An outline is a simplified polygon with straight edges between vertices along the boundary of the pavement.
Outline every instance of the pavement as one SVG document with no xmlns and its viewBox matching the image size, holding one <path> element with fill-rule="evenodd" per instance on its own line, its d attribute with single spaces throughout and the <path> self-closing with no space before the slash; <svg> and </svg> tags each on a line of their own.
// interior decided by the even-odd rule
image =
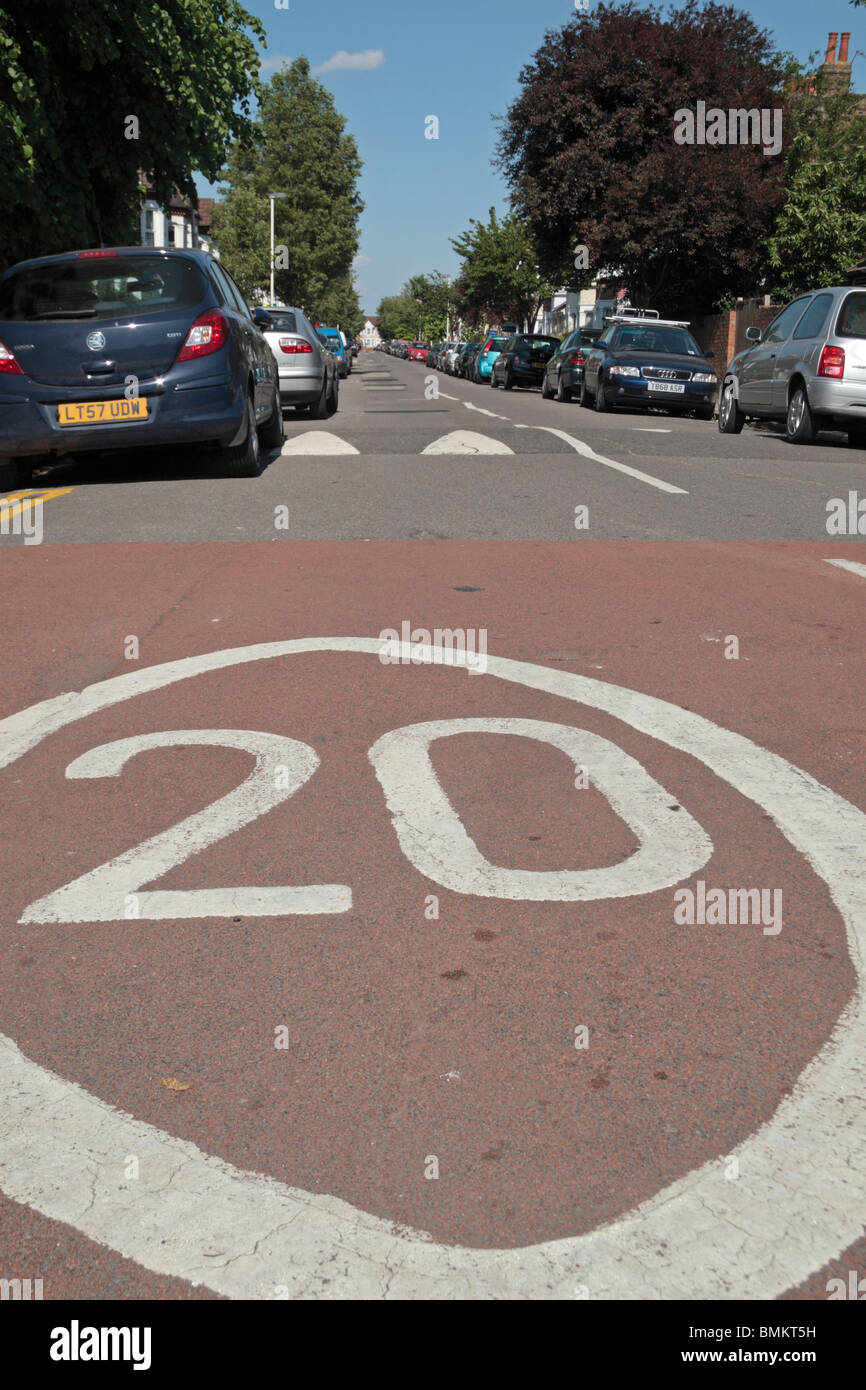
<svg viewBox="0 0 866 1390">
<path fill-rule="evenodd" d="M 439 378 L 440 399 L 424 401 L 425 368 L 365 353 L 330 422 L 287 421 L 285 445 L 259 480 L 216 480 L 204 459 L 179 470 L 130 456 L 48 469 L 32 492 L 44 496 L 42 544 L 7 535 L 0 567 L 6 649 L 0 693 L 0 776 L 3 780 L 0 1015 L 0 1275 L 43 1278 L 46 1298 L 827 1299 L 829 1279 L 864 1269 L 862 966 L 866 912 L 863 686 L 866 567 L 856 538 L 827 536 L 823 498 L 862 485 L 863 455 L 831 440 L 797 451 L 769 431 L 722 438 L 713 425 L 661 416 L 612 416 Z M 683 888 L 701 902 L 714 890 L 764 892 L 761 909 L 732 922 L 682 920 Z M 444 436 L 469 430 L 513 453 L 423 453 Z M 358 454 L 307 452 L 332 434 Z M 585 500 L 590 527 L 574 529 L 574 507 Z"/>
</svg>

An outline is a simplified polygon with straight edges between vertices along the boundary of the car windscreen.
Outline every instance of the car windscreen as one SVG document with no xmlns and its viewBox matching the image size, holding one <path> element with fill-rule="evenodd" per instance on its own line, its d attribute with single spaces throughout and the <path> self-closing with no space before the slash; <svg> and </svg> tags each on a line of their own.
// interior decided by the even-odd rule
<svg viewBox="0 0 866 1390">
<path fill-rule="evenodd" d="M 320 335 L 323 339 L 328 347 L 333 351 L 339 353 L 343 353 L 343 346 L 342 341 L 337 334 L 333 335 L 325 333 Z"/>
<path fill-rule="evenodd" d="M 866 338 L 866 292 L 856 292 L 847 298 L 838 319 L 836 330 L 837 335 L 847 337 Z"/>
<path fill-rule="evenodd" d="M 198 265 L 192 259 L 157 256 L 117 256 L 38 264 L 14 271 L 0 283 L 0 319 L 8 321 L 27 321 L 80 318 L 94 320 L 133 316 L 137 318 L 156 312 L 193 310 L 207 296 L 207 283 Z"/>
<path fill-rule="evenodd" d="M 638 328 L 618 328 L 610 345 L 616 351 L 633 351 L 653 353 L 663 353 L 696 356 L 702 355 L 697 343 L 687 331 L 680 329 L 660 327 L 642 327 Z"/>
<path fill-rule="evenodd" d="M 291 313 L 281 313 L 279 314 L 271 313 L 272 324 L 272 328 L 265 331 L 273 331 L 295 333 L 298 331 L 297 319 L 295 315 Z"/>
<path fill-rule="evenodd" d="M 413 348 L 420 349 L 428 349 L 428 344 L 424 342 L 414 342 L 412 345 Z"/>
</svg>

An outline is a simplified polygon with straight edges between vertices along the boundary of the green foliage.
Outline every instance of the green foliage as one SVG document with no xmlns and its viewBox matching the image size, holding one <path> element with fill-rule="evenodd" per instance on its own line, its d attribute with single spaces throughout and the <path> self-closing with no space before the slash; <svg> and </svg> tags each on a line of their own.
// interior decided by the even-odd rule
<svg viewBox="0 0 866 1390">
<path fill-rule="evenodd" d="M 379 327 L 380 335 L 385 339 L 415 339 L 419 327 L 418 306 L 412 298 L 401 296 L 390 296 L 382 299 L 378 307 Z"/>
<path fill-rule="evenodd" d="M 92 0 L 71 9 L 43 0 L 1 0 L 0 11 L 0 164 L 7 215 L 0 224 L 0 266 L 37 255 L 95 245 L 138 242 L 139 170 L 152 177 L 157 200 L 167 202 L 175 187 L 195 200 L 192 170 L 199 170 L 211 181 L 217 177 L 231 141 L 250 138 L 250 100 L 257 94 L 259 59 L 253 37 L 264 39 L 263 26 L 234 0 L 140 0 L 132 7 L 124 0 Z M 138 120 L 138 138 L 128 138 L 131 115 Z"/>
<path fill-rule="evenodd" d="M 257 290 L 268 293 L 270 274 L 269 192 L 287 192 L 288 198 L 275 201 L 275 246 L 287 248 L 276 255 L 275 291 L 278 298 L 324 318 L 323 313 L 361 316 L 351 281 L 351 265 L 358 248 L 357 219 L 363 207 L 357 188 L 361 165 L 355 140 L 345 132 L 345 119 L 337 112 L 332 95 L 310 76 L 308 59 L 301 57 L 274 75 L 263 87 L 253 142 L 236 144 L 224 175 L 228 187 L 214 213 L 214 233 L 223 259 L 248 299 Z M 288 266 L 280 265 L 287 253 Z"/>
<path fill-rule="evenodd" d="M 491 207 L 487 224 L 471 219 L 469 229 L 450 242 L 463 261 L 456 289 L 458 303 L 468 322 L 481 324 L 499 319 L 531 322 L 542 301 L 553 293 L 553 286 L 537 269 L 538 256 L 528 220 L 511 213 L 499 221 L 495 209 Z"/>
<path fill-rule="evenodd" d="M 413 340 L 435 341 L 444 339 L 449 308 L 452 328 L 455 320 L 455 291 L 444 274 L 436 270 L 429 275 L 414 275 L 403 288 L 398 296 L 384 297 L 377 310 L 380 335 L 385 339 L 398 338 Z"/>
<path fill-rule="evenodd" d="M 859 97 L 846 93 L 834 93 L 817 77 L 801 82 L 789 114 L 794 132 L 786 162 L 786 195 L 768 244 L 774 291 L 782 298 L 789 298 L 811 287 L 840 283 L 845 270 L 866 258 L 866 120 Z"/>
</svg>

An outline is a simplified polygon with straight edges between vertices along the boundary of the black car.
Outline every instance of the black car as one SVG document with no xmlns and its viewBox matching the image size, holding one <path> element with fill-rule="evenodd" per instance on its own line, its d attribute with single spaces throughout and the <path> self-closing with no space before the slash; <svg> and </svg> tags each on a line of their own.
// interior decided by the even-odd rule
<svg viewBox="0 0 866 1390">
<path fill-rule="evenodd" d="M 438 342 L 430 343 L 426 356 L 426 365 L 431 367 L 436 365 L 438 358 L 438 354 L 441 348 L 442 344 Z"/>
<path fill-rule="evenodd" d="M 560 343 L 559 337 L 531 334 L 518 334 L 509 338 L 493 364 L 490 380 L 491 387 L 503 386 L 508 391 L 515 385 L 524 386 L 537 386 L 541 384 L 549 360 Z"/>
<path fill-rule="evenodd" d="M 28 486 L 35 462 L 65 454 L 206 442 L 221 447 L 225 471 L 234 476 L 256 476 L 262 469 L 261 449 L 280 445 L 283 431 L 276 360 L 237 286 L 215 259 L 199 250 L 130 247 L 69 252 L 17 263 L 0 280 L 0 459 L 13 459 L 17 484 Z"/>
<path fill-rule="evenodd" d="M 554 397 L 561 402 L 571 401 L 576 393 L 579 393 L 582 383 L 587 350 L 592 344 L 593 338 L 583 330 L 576 329 L 564 339 L 548 362 L 542 379 L 541 392 L 543 398 L 550 399 Z"/>
<path fill-rule="evenodd" d="M 471 366 L 480 345 L 476 340 L 462 345 L 460 352 L 455 365 L 455 374 L 462 378 L 471 379 Z"/>
<path fill-rule="evenodd" d="M 719 379 L 708 363 L 713 353 L 703 351 L 689 332 L 687 323 L 650 317 L 646 310 L 640 318 L 626 314 L 615 315 L 595 344 L 584 352 L 586 359 L 580 397 L 581 404 L 603 412 L 619 406 L 660 406 L 677 413 L 692 411 L 701 419 L 713 419 Z"/>
</svg>

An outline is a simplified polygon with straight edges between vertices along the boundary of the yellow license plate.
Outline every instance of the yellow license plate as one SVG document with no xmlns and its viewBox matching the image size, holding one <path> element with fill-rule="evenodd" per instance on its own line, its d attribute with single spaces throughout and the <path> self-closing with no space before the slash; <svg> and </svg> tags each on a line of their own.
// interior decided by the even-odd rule
<svg viewBox="0 0 866 1390">
<path fill-rule="evenodd" d="M 131 400 L 125 399 L 106 401 L 93 401 L 70 404 L 59 404 L 58 409 L 58 424 L 63 425 L 79 425 L 121 423 L 148 418 L 147 398 L 139 397 Z"/>
</svg>

